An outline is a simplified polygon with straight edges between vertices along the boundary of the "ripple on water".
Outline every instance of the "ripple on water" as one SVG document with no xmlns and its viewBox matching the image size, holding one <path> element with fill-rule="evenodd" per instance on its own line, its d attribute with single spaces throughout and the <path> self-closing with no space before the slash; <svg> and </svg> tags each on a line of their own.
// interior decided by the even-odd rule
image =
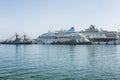
<svg viewBox="0 0 120 80">
<path fill-rule="evenodd" d="M 12 45 L 8 46 L 3 45 L 1 46 L 0 44 L 0 80 L 81 80 L 120 80 L 120 46 L 118 45 L 73 45 L 69 46 L 71 45 L 20 45 L 16 46 Z"/>
</svg>

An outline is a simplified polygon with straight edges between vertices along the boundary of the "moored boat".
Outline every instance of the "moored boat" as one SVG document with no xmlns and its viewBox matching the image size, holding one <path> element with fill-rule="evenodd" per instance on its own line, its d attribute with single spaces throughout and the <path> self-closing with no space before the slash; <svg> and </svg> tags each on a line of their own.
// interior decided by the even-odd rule
<svg viewBox="0 0 120 80">
<path fill-rule="evenodd" d="M 0 42 L 0 44 L 32 44 L 32 40 L 28 39 L 26 35 L 22 36 L 24 37 L 20 37 L 18 36 L 20 35 L 16 34 L 11 38 L 16 38 L 14 40 L 10 39 L 8 39 L 4 41 Z"/>
</svg>

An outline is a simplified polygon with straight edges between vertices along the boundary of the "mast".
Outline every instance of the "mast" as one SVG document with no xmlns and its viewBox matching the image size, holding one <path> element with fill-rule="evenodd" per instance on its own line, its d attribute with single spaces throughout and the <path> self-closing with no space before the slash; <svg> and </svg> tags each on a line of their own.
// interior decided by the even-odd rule
<svg viewBox="0 0 120 80">
<path fill-rule="evenodd" d="M 18 38 L 19 40 L 17 32 L 15 36 L 17 41 Z"/>
</svg>

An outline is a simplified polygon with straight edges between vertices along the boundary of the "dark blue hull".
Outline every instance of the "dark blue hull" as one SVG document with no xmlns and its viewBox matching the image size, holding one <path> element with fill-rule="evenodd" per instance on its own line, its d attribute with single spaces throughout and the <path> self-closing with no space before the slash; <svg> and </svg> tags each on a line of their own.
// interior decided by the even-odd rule
<svg viewBox="0 0 120 80">
<path fill-rule="evenodd" d="M 93 43 L 91 42 L 76 42 L 76 40 L 69 40 L 71 41 L 59 42 L 54 42 L 50 44 L 62 44 L 75 45 L 91 45 Z"/>
</svg>

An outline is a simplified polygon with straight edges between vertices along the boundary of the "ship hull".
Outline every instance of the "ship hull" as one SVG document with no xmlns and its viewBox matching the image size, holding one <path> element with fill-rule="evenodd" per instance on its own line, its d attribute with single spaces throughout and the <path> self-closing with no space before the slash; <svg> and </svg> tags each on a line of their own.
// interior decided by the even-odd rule
<svg viewBox="0 0 120 80">
<path fill-rule="evenodd" d="M 0 44 L 16 44 L 14 45 L 21 44 L 32 44 L 32 42 L 1 42 Z"/>
<path fill-rule="evenodd" d="M 76 40 L 69 40 L 71 41 L 59 42 L 54 42 L 50 44 L 62 44 L 65 45 L 63 44 L 70 45 L 91 45 L 93 43 L 89 42 L 76 42 Z"/>
<path fill-rule="evenodd" d="M 56 43 L 50 43 L 52 44 L 65 45 L 91 45 L 93 43 L 89 42 L 85 42 L 75 43 L 65 43 L 61 42 L 63 43 L 58 42 Z"/>
</svg>

